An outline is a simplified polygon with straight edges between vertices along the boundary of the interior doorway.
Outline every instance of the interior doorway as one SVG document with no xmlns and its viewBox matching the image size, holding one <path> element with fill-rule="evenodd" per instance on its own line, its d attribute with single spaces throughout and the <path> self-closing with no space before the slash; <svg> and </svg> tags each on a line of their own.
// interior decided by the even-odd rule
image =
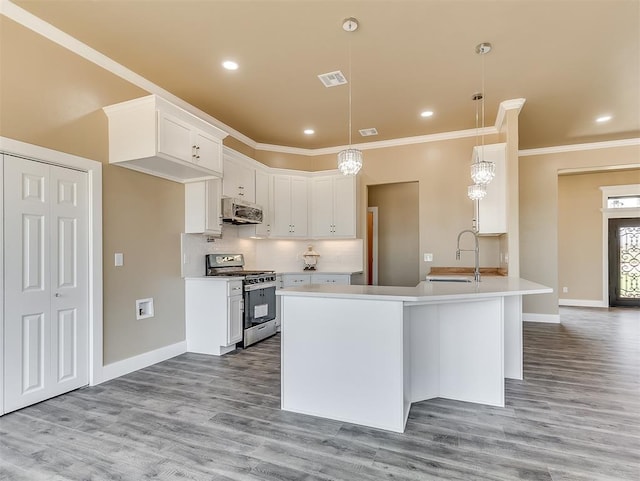
<svg viewBox="0 0 640 481">
<path fill-rule="evenodd" d="M 609 272 L 609 307 L 640 307 L 640 218 L 611 218 L 609 222 L 608 236 Z"/>
<path fill-rule="evenodd" d="M 419 195 L 418 182 L 397 183 L 368 186 L 368 213 L 371 212 L 371 230 L 367 227 L 367 252 L 368 282 L 375 283 L 375 276 L 368 273 L 377 274 L 377 284 L 385 286 L 416 286 L 419 282 Z"/>
</svg>

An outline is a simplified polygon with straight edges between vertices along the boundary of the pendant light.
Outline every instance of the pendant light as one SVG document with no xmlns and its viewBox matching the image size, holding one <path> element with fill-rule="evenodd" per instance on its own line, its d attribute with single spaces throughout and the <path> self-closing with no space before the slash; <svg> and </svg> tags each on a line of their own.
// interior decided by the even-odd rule
<svg viewBox="0 0 640 481">
<path fill-rule="evenodd" d="M 338 169 L 345 175 L 356 175 L 362 167 L 363 160 L 363 156 L 360 150 L 352 148 L 351 144 L 352 142 L 352 73 L 351 44 L 349 41 L 349 67 L 348 90 L 348 100 L 349 112 L 348 131 L 349 144 L 347 149 L 343 150 L 338 153 Z M 350 33 L 355 31 L 359 25 L 357 19 L 351 17 L 343 20 L 343 29 Z"/>
<path fill-rule="evenodd" d="M 486 185 L 492 181 L 495 176 L 495 163 L 484 160 L 484 138 L 485 116 L 484 100 L 485 96 L 485 68 L 484 55 L 490 52 L 492 47 L 490 43 L 484 42 L 476 46 L 475 52 L 482 56 L 482 91 L 474 94 L 472 98 L 476 103 L 476 143 L 474 160 L 471 166 L 471 177 L 475 184 L 468 187 L 468 195 L 471 200 L 481 200 L 486 194 Z M 478 146 L 478 135 L 480 111 L 481 110 L 482 123 L 481 144 Z"/>
</svg>

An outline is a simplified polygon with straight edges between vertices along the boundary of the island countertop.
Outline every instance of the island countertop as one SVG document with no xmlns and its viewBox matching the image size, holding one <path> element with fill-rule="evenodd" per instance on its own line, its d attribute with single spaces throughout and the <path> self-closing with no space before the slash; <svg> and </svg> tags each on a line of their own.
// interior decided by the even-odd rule
<svg viewBox="0 0 640 481">
<path fill-rule="evenodd" d="M 554 292 L 552 288 L 522 278 L 510 277 L 485 277 L 479 283 L 473 282 L 433 282 L 423 281 L 414 287 L 386 286 L 356 285 L 338 285 L 316 284 L 306 285 L 278 290 L 276 294 L 282 296 L 291 296 L 379 300 L 398 301 L 417 303 L 425 303 L 452 300 L 512 296 L 549 293 Z"/>
</svg>

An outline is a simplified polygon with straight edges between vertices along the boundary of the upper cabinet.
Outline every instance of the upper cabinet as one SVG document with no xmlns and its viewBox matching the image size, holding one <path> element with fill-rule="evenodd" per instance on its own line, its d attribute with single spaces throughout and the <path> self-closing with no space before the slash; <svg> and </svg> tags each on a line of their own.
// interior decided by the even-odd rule
<svg viewBox="0 0 640 481">
<path fill-rule="evenodd" d="M 239 237 L 260 238 L 266 238 L 271 236 L 272 218 L 273 207 L 272 203 L 273 193 L 273 185 L 272 181 L 273 175 L 269 173 L 264 169 L 255 168 L 255 203 L 261 206 L 263 214 L 263 222 L 260 224 L 256 224 L 238 227 Z"/>
<path fill-rule="evenodd" d="M 222 231 L 221 200 L 221 181 L 218 177 L 210 180 L 192 182 L 185 184 L 185 233 L 197 233 L 211 235 L 221 235 Z"/>
<path fill-rule="evenodd" d="M 224 148 L 224 163 L 223 196 L 237 198 L 250 202 L 256 202 L 255 174 L 256 170 L 241 154 L 236 153 L 230 149 Z"/>
<path fill-rule="evenodd" d="M 277 174 L 273 176 L 273 211 L 272 216 L 273 220 L 272 235 L 276 237 L 295 237 L 304 238 L 308 237 L 308 177 L 288 175 L 279 175 Z"/>
<path fill-rule="evenodd" d="M 152 175 L 178 182 L 186 182 L 222 176 L 223 169 L 222 150 L 222 140 L 227 134 L 216 127 L 182 109 L 155 95 L 145 97 L 105 107 L 104 111 L 108 117 L 109 131 L 109 162 Z"/>
<path fill-rule="evenodd" d="M 354 238 L 356 234 L 356 176 L 345 176 L 341 174 L 327 176 L 320 176 L 311 178 L 311 215 L 310 225 L 312 238 L 330 238 L 334 237 L 349 238 Z"/>
<path fill-rule="evenodd" d="M 485 197 L 476 204 L 476 224 L 479 234 L 488 235 L 499 235 L 507 232 L 507 204 L 506 200 L 507 192 L 506 149 L 506 143 L 484 145 L 484 160 L 495 162 L 495 177 L 486 187 L 487 192 Z M 474 147 L 474 159 L 476 150 L 483 147 Z"/>
</svg>

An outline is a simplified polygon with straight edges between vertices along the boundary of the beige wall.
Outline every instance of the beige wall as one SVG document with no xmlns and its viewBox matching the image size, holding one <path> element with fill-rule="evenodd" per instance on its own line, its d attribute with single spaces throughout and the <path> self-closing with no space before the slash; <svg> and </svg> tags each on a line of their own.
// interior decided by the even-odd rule
<svg viewBox="0 0 640 481">
<path fill-rule="evenodd" d="M 581 151 L 524 156 L 520 157 L 519 167 L 520 211 L 520 276 L 525 278 L 554 288 L 554 293 L 534 296 L 525 296 L 523 303 L 523 312 L 554 315 L 558 313 L 558 258 L 558 171 L 564 169 L 585 169 L 603 167 L 623 166 L 637 168 L 640 161 L 640 146 L 634 145 Z"/>
<path fill-rule="evenodd" d="M 561 175 L 558 180 L 558 261 L 559 297 L 563 299 L 572 299 L 601 301 L 603 294 L 603 280 L 607 275 L 603 270 L 603 223 L 601 186 L 625 185 L 640 182 L 640 169 L 626 171 L 589 173 L 570 175 Z M 562 292 L 563 287 L 569 288 L 567 293 Z"/>
<path fill-rule="evenodd" d="M 184 222 L 184 191 L 182 185 L 106 164 L 108 157 L 107 119 L 101 109 L 107 105 L 142 96 L 147 93 L 5 18 L 0 15 L 0 135 L 6 137 L 103 162 L 104 328 L 104 363 L 107 364 L 184 340 L 184 296 L 183 282 L 180 277 L 179 238 Z M 155 317 L 144 321 L 135 321 L 135 298 L 155 298 Z M 124 252 L 125 265 L 119 269 L 113 266 L 114 252 Z"/>
<path fill-rule="evenodd" d="M 386 184 L 370 186 L 368 190 L 368 207 L 378 207 L 378 284 L 389 286 L 416 286 L 420 280 L 419 273 L 420 256 L 419 251 L 419 215 L 418 211 L 419 199 L 419 187 L 418 182 L 408 182 L 404 183 Z"/>
</svg>

